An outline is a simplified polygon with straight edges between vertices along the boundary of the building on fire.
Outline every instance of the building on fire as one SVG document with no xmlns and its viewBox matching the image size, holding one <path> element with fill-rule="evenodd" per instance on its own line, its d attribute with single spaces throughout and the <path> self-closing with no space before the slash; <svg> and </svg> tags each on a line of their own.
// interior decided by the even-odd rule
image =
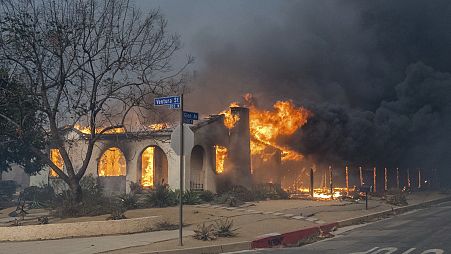
<svg viewBox="0 0 451 254">
<path fill-rule="evenodd" d="M 270 152 L 271 156 L 261 160 L 251 158 L 249 119 L 249 108 L 235 106 L 230 108 L 229 115 L 213 115 L 193 125 L 185 124 L 184 129 L 184 184 L 186 189 L 217 191 L 221 184 L 227 184 L 249 186 L 253 183 L 262 182 L 280 183 L 280 177 L 273 173 L 280 163 L 280 150 L 272 147 L 267 148 Z M 98 178 L 107 193 L 121 193 L 130 191 L 130 183 L 138 183 L 145 188 L 150 188 L 159 184 L 167 184 L 173 189 L 178 189 L 180 182 L 179 146 L 180 129 L 179 125 L 173 128 L 163 126 L 154 130 L 135 132 L 124 132 L 104 134 L 97 142 L 89 165 L 85 175 L 91 175 Z M 76 141 L 70 143 L 69 153 L 75 163 L 77 156 L 84 155 L 87 133 L 79 129 L 74 129 L 66 134 L 68 139 Z M 47 183 L 55 185 L 60 181 L 54 172 L 50 169 L 30 177 L 30 185 L 38 185 Z M 64 165 L 57 149 L 51 149 L 49 153 L 53 162 L 64 171 Z M 252 167 L 262 168 L 257 173 Z"/>
</svg>

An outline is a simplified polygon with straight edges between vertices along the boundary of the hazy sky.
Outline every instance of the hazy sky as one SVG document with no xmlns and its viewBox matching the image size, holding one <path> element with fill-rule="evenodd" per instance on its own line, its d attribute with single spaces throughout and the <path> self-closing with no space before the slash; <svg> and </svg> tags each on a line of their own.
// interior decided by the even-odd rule
<svg viewBox="0 0 451 254">
<path fill-rule="evenodd" d="M 448 168 L 451 163 L 449 148 L 451 137 L 451 2 L 447 0 L 380 0 L 376 1 L 344 0 L 329 1 L 311 0 L 286 1 L 238 0 L 211 1 L 176 0 L 141 0 L 137 3 L 144 9 L 159 8 L 166 16 L 172 31 L 180 34 L 185 45 L 182 55 L 188 53 L 196 57 L 196 63 L 191 69 L 197 73 L 191 84 L 192 91 L 187 97 L 187 108 L 204 114 L 218 112 L 247 92 L 253 93 L 261 107 L 270 107 L 274 101 L 291 99 L 296 103 L 312 110 L 314 114 L 295 136 L 282 141 L 316 161 L 336 159 L 341 163 L 345 161 L 358 163 Z"/>
</svg>

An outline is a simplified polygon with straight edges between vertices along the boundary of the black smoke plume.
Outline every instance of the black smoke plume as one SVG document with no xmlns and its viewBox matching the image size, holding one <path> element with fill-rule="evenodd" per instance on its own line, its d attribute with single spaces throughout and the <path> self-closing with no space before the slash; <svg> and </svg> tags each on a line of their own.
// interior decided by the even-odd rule
<svg viewBox="0 0 451 254">
<path fill-rule="evenodd" d="M 236 34 L 227 39 L 202 33 L 197 40 L 206 53 L 200 56 L 206 67 L 199 71 L 195 81 L 193 97 L 203 94 L 217 94 L 217 97 L 206 98 L 213 111 L 217 111 L 246 92 L 251 92 L 258 98 L 260 105 L 271 105 L 275 100 L 290 99 L 310 109 L 314 115 L 295 137 L 280 141 L 297 149 L 315 162 L 337 161 L 385 167 L 423 168 L 427 170 L 438 169 L 444 177 L 451 175 L 451 74 L 451 2 L 446 0 L 428 1 L 415 0 L 387 1 L 323 1 L 307 0 L 277 2 L 272 14 L 259 16 L 236 27 Z M 192 106 L 201 108 L 201 104 Z"/>
</svg>

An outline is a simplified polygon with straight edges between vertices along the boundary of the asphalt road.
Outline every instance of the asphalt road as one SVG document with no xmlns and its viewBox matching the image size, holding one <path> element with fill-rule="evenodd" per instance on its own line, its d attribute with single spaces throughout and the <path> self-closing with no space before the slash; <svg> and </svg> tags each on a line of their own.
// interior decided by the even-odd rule
<svg viewBox="0 0 451 254">
<path fill-rule="evenodd" d="M 239 253 L 258 254 L 296 254 L 300 253 L 304 254 L 325 254 L 329 253 L 346 254 L 350 253 L 355 254 L 416 254 L 439 253 L 451 253 L 451 201 L 434 206 L 366 225 L 341 233 L 333 238 L 296 248 L 260 250 L 255 251 L 241 252 Z"/>
</svg>

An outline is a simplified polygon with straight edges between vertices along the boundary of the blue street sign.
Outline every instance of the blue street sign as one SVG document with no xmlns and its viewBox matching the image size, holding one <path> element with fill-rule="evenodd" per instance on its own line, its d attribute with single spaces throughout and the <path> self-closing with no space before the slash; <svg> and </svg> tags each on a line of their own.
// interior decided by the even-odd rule
<svg viewBox="0 0 451 254">
<path fill-rule="evenodd" d="M 199 118 L 198 113 L 194 112 L 190 112 L 184 111 L 183 113 L 184 115 L 184 119 L 193 120 L 198 120 Z"/>
<path fill-rule="evenodd" d="M 179 109 L 180 108 L 180 104 L 169 104 L 169 108 L 172 109 Z"/>
<path fill-rule="evenodd" d="M 180 101 L 180 96 L 168 96 L 170 97 L 166 97 L 154 98 L 154 105 L 157 106 L 168 105 L 179 104 L 180 106 L 181 99 Z"/>
<path fill-rule="evenodd" d="M 183 121 L 183 123 L 188 124 L 193 124 L 193 120 L 191 119 L 186 119 L 186 117 Z"/>
</svg>

